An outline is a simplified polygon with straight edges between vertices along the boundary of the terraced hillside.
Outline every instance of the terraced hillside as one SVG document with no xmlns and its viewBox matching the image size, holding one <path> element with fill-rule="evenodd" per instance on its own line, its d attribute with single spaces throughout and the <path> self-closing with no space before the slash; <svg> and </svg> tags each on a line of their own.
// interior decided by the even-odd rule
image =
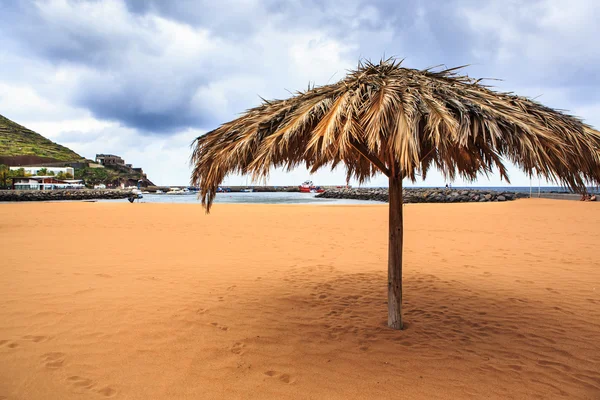
<svg viewBox="0 0 600 400">
<path fill-rule="evenodd" d="M 16 123 L 1 115 L 0 116 L 0 156 L 4 159 L 15 157 L 29 156 L 60 161 L 76 161 L 84 158 L 68 148 L 55 143 L 39 134 Z"/>
</svg>

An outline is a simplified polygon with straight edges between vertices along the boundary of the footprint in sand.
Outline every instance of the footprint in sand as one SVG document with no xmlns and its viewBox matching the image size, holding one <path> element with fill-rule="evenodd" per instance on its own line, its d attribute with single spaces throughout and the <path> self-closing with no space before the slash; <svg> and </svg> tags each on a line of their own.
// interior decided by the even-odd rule
<svg viewBox="0 0 600 400">
<path fill-rule="evenodd" d="M 96 391 L 100 394 L 106 397 L 111 397 L 115 395 L 117 391 L 113 388 L 107 386 Z"/>
<path fill-rule="evenodd" d="M 9 340 L 0 340 L 0 347 L 5 346 L 5 345 L 10 348 L 14 348 L 18 347 L 18 343 L 14 342 L 10 342 Z"/>
<path fill-rule="evenodd" d="M 103 273 L 94 274 L 96 275 L 96 276 L 104 278 L 112 278 L 112 276 L 108 274 Z"/>
<path fill-rule="evenodd" d="M 274 377 L 278 378 L 281 382 L 288 383 L 294 383 L 295 379 L 289 374 L 284 373 L 280 373 L 276 371 L 272 370 L 269 370 L 264 372 L 264 374 L 270 377 Z"/>
<path fill-rule="evenodd" d="M 209 310 L 209 308 L 200 308 L 197 310 L 197 314 L 204 314 L 208 312 Z"/>
<path fill-rule="evenodd" d="M 67 380 L 70 385 L 75 388 L 84 388 L 89 389 L 94 388 L 95 384 L 92 380 L 78 376 L 71 376 L 67 378 Z"/>
<path fill-rule="evenodd" d="M 46 368 L 53 369 L 57 369 L 63 366 L 65 359 L 65 354 L 60 352 L 49 352 L 51 353 L 47 353 L 42 356 L 43 362 L 46 367 Z"/>
<path fill-rule="evenodd" d="M 105 397 L 112 397 L 117 393 L 116 389 L 109 386 L 105 386 L 100 388 L 96 388 L 96 384 L 93 380 L 78 376 L 71 376 L 67 378 L 67 381 L 74 390 L 79 391 L 83 389 L 88 390 L 92 390 L 101 395 Z"/>
<path fill-rule="evenodd" d="M 226 326 L 221 325 L 216 322 L 213 322 L 209 324 L 223 331 L 227 331 L 229 328 Z"/>
<path fill-rule="evenodd" d="M 244 352 L 245 344 L 244 344 L 240 342 L 236 342 L 231 348 L 231 352 L 235 354 L 242 355 Z"/>
<path fill-rule="evenodd" d="M 23 339 L 31 341 L 36 342 L 36 343 L 45 341 L 49 338 L 48 337 L 39 335 L 27 335 L 22 337 Z"/>
</svg>

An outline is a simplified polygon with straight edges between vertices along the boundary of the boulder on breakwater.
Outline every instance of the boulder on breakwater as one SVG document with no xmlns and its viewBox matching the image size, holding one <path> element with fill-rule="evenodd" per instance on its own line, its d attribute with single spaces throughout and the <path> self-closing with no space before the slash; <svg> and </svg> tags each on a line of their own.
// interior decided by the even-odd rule
<svg viewBox="0 0 600 400">
<path fill-rule="evenodd" d="M 498 202 L 514 200 L 520 198 L 528 197 L 526 193 L 506 192 L 470 189 L 432 188 L 405 188 L 403 191 L 403 203 L 453 203 L 476 202 Z M 385 202 L 389 201 L 388 188 L 343 188 L 341 189 L 329 189 L 315 197 L 319 198 L 342 199 L 367 200 Z"/>
<path fill-rule="evenodd" d="M 75 190 L 0 190 L 0 202 L 43 201 L 76 200 L 109 199 L 124 199 L 132 195 L 132 190 L 98 190 L 79 189 Z"/>
</svg>

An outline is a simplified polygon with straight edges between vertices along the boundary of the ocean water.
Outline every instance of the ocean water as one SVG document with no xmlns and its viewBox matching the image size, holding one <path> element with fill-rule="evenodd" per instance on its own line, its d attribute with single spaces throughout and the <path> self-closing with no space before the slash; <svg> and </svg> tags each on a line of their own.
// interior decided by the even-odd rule
<svg viewBox="0 0 600 400">
<path fill-rule="evenodd" d="M 269 193 L 257 192 L 250 193 L 218 193 L 214 202 L 216 204 L 301 204 L 324 205 L 355 204 L 376 204 L 382 202 L 344 199 L 331 199 L 315 198 L 316 194 L 310 193 L 284 192 L 273 192 Z M 177 195 L 161 194 L 144 194 L 141 203 L 165 203 L 186 204 L 201 203 L 196 194 L 181 194 Z M 504 191 L 511 192 L 530 193 L 530 187 L 473 187 L 451 187 L 455 190 L 472 189 L 488 191 Z M 560 187 L 539 187 L 540 193 L 549 193 L 553 192 L 564 193 L 568 193 L 567 189 Z M 103 202 L 127 202 L 126 198 L 119 200 L 99 200 Z M 538 187 L 531 188 L 533 196 L 538 193 Z"/>
<path fill-rule="evenodd" d="M 369 204 L 384 203 L 373 201 L 354 200 L 338 199 L 329 199 L 315 198 L 316 194 L 310 193 L 286 192 L 254 192 L 250 193 L 218 193 L 213 204 L 302 204 L 325 205 L 356 204 Z M 195 203 L 200 204 L 200 200 L 196 194 L 179 194 L 175 195 L 163 194 L 143 194 L 143 198 L 138 201 L 142 203 L 159 203 L 190 204 Z M 98 200 L 104 202 L 127 202 L 127 199 L 119 200 Z"/>
</svg>

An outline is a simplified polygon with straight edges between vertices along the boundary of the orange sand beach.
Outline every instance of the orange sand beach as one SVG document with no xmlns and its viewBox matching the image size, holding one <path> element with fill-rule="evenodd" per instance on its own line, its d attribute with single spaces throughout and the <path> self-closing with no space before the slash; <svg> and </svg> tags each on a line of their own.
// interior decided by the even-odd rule
<svg viewBox="0 0 600 400">
<path fill-rule="evenodd" d="M 591 203 L 530 199 L 503 203 L 467 204 L 410 204 L 405 206 L 404 312 L 407 329 L 399 332 L 387 329 L 387 205 L 345 206 L 266 205 L 216 205 L 208 216 L 199 205 L 79 203 L 0 204 L 1 273 L 0 278 L 0 399 L 338 399 L 600 399 L 600 205 Z"/>
</svg>

